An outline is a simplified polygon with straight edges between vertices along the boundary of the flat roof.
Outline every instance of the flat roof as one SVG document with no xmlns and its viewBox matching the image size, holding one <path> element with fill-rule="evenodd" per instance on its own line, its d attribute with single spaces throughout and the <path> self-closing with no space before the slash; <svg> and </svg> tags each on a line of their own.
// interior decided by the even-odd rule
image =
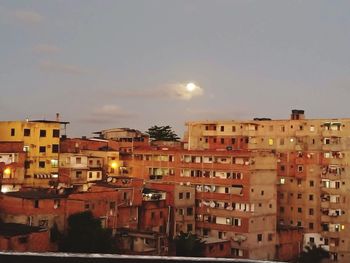
<svg viewBox="0 0 350 263">
<path fill-rule="evenodd" d="M 42 190 L 28 190 L 30 191 L 25 191 L 9 192 L 2 195 L 18 198 L 29 199 L 55 199 L 64 198 L 68 196 L 67 194 L 62 194 L 54 193 Z"/>
<path fill-rule="evenodd" d="M 15 236 L 24 235 L 35 232 L 41 232 L 47 230 L 44 228 L 38 227 L 15 223 L 0 223 L 0 235 L 5 236 Z"/>
</svg>

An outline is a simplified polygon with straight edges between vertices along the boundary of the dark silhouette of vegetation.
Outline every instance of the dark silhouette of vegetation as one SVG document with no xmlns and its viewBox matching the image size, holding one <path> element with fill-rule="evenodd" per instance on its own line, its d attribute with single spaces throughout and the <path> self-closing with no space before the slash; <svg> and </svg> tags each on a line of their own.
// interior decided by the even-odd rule
<svg viewBox="0 0 350 263">
<path fill-rule="evenodd" d="M 176 256 L 193 257 L 199 257 L 203 256 L 204 252 L 204 242 L 196 235 L 191 233 L 187 233 L 181 232 L 180 233 L 175 239 L 176 252 Z"/>
<path fill-rule="evenodd" d="M 116 250 L 114 250 L 114 241 L 112 238 L 112 231 L 109 229 L 102 229 L 101 223 L 99 219 L 94 218 L 91 212 L 87 211 L 88 212 L 84 212 L 71 215 L 68 219 L 68 230 L 67 235 L 64 236 L 59 244 L 59 251 L 65 252 L 86 253 L 111 253 Z"/>
<path fill-rule="evenodd" d="M 150 137 L 151 140 L 156 141 L 179 141 L 180 138 L 178 136 L 172 129 L 170 126 L 156 126 L 156 125 L 149 128 L 146 132 Z"/>
<path fill-rule="evenodd" d="M 309 262 L 316 263 L 321 263 L 323 259 L 326 259 L 330 257 L 329 252 L 328 252 L 321 247 L 318 247 L 314 244 L 313 244 L 305 247 L 306 251 L 303 251 L 300 255 L 297 261 L 297 263 L 311 263 Z"/>
</svg>

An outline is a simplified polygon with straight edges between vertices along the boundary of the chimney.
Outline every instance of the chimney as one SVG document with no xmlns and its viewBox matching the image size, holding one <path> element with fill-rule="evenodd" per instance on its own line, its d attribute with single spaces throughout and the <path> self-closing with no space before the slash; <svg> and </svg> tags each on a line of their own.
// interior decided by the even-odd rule
<svg viewBox="0 0 350 263">
<path fill-rule="evenodd" d="M 291 120 L 301 120 L 305 119 L 305 117 L 304 110 L 300 110 L 294 109 L 293 108 L 291 116 Z"/>
<path fill-rule="evenodd" d="M 56 121 L 59 122 L 60 120 L 60 114 L 58 113 L 56 113 Z"/>
</svg>

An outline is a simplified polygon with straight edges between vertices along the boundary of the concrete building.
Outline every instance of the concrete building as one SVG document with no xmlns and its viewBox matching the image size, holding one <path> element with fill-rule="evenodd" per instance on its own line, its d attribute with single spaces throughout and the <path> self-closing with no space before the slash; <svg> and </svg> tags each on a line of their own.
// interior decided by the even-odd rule
<svg viewBox="0 0 350 263">
<path fill-rule="evenodd" d="M 5 192 L 16 191 L 20 189 L 24 183 L 25 173 L 25 166 L 26 154 L 23 149 L 24 143 L 22 142 L 0 142 L 0 191 Z"/>
<path fill-rule="evenodd" d="M 0 140 L 4 142 L 23 142 L 23 149 L 26 154 L 25 163 L 25 169 L 24 184 L 28 186 L 43 187 L 48 187 L 56 185 L 58 178 L 59 137 L 60 137 L 61 126 L 69 123 L 67 122 L 40 120 L 36 120 L 28 121 L 4 121 L 0 122 Z"/>
<path fill-rule="evenodd" d="M 242 121 L 238 120 L 230 121 L 204 121 L 188 122 L 186 147 L 190 150 L 204 150 L 213 149 L 220 150 L 243 149 L 260 151 L 265 150 L 271 150 L 275 152 L 277 157 L 278 195 L 278 223 L 285 226 L 298 226 L 304 228 L 304 245 L 311 243 L 322 246 L 330 252 L 333 260 L 343 262 L 350 262 L 350 220 L 346 214 L 350 207 L 348 203 L 350 186 L 349 176 L 350 140 L 350 119 L 305 119 L 304 110 L 293 110 L 290 119 L 280 120 L 273 120 L 265 118 L 257 118 L 253 120 Z"/>
<path fill-rule="evenodd" d="M 163 147 L 136 148 L 131 159 L 126 160 L 132 176 L 139 177 L 148 182 L 154 182 L 153 187 L 158 182 L 172 183 L 181 186 L 191 186 L 189 190 L 174 191 L 177 200 L 196 200 L 196 209 L 176 207 L 176 216 L 180 218 L 196 217 L 195 225 L 188 223 L 181 225 L 181 230 L 188 232 L 194 232 L 204 237 L 229 240 L 231 245 L 230 256 L 257 259 L 271 259 L 275 258 L 276 232 L 276 186 L 277 177 L 276 172 L 276 155 L 270 151 L 250 151 L 182 150 Z M 180 223 L 176 232 L 180 230 Z"/>
</svg>

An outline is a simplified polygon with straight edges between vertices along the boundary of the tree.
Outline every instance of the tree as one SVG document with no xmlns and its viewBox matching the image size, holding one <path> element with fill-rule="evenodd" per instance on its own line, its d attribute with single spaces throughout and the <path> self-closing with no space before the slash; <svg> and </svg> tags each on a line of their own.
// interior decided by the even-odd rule
<svg viewBox="0 0 350 263">
<path fill-rule="evenodd" d="M 170 126 L 160 126 L 154 125 L 145 132 L 150 136 L 151 140 L 156 141 L 162 140 L 163 141 L 179 141 L 180 138 L 178 136 L 172 129 Z"/>
<path fill-rule="evenodd" d="M 176 256 L 193 257 L 199 257 L 203 256 L 204 252 L 204 241 L 200 241 L 202 240 L 196 235 L 191 233 L 187 233 L 181 232 L 180 233 L 175 239 L 176 252 Z"/>
<path fill-rule="evenodd" d="M 112 253 L 114 245 L 113 247 L 112 231 L 109 229 L 104 229 L 102 228 L 100 220 L 93 217 L 91 211 L 87 211 L 85 212 L 79 213 L 71 215 L 68 219 L 68 231 L 59 244 L 59 251 L 65 252 L 86 253 Z"/>
<path fill-rule="evenodd" d="M 303 251 L 300 255 L 297 261 L 297 263 L 310 263 L 308 262 L 317 263 L 321 263 L 323 259 L 325 259 L 329 258 L 329 252 L 328 252 L 321 247 L 320 246 L 318 247 L 314 244 L 313 244 L 305 247 L 306 251 Z"/>
</svg>

